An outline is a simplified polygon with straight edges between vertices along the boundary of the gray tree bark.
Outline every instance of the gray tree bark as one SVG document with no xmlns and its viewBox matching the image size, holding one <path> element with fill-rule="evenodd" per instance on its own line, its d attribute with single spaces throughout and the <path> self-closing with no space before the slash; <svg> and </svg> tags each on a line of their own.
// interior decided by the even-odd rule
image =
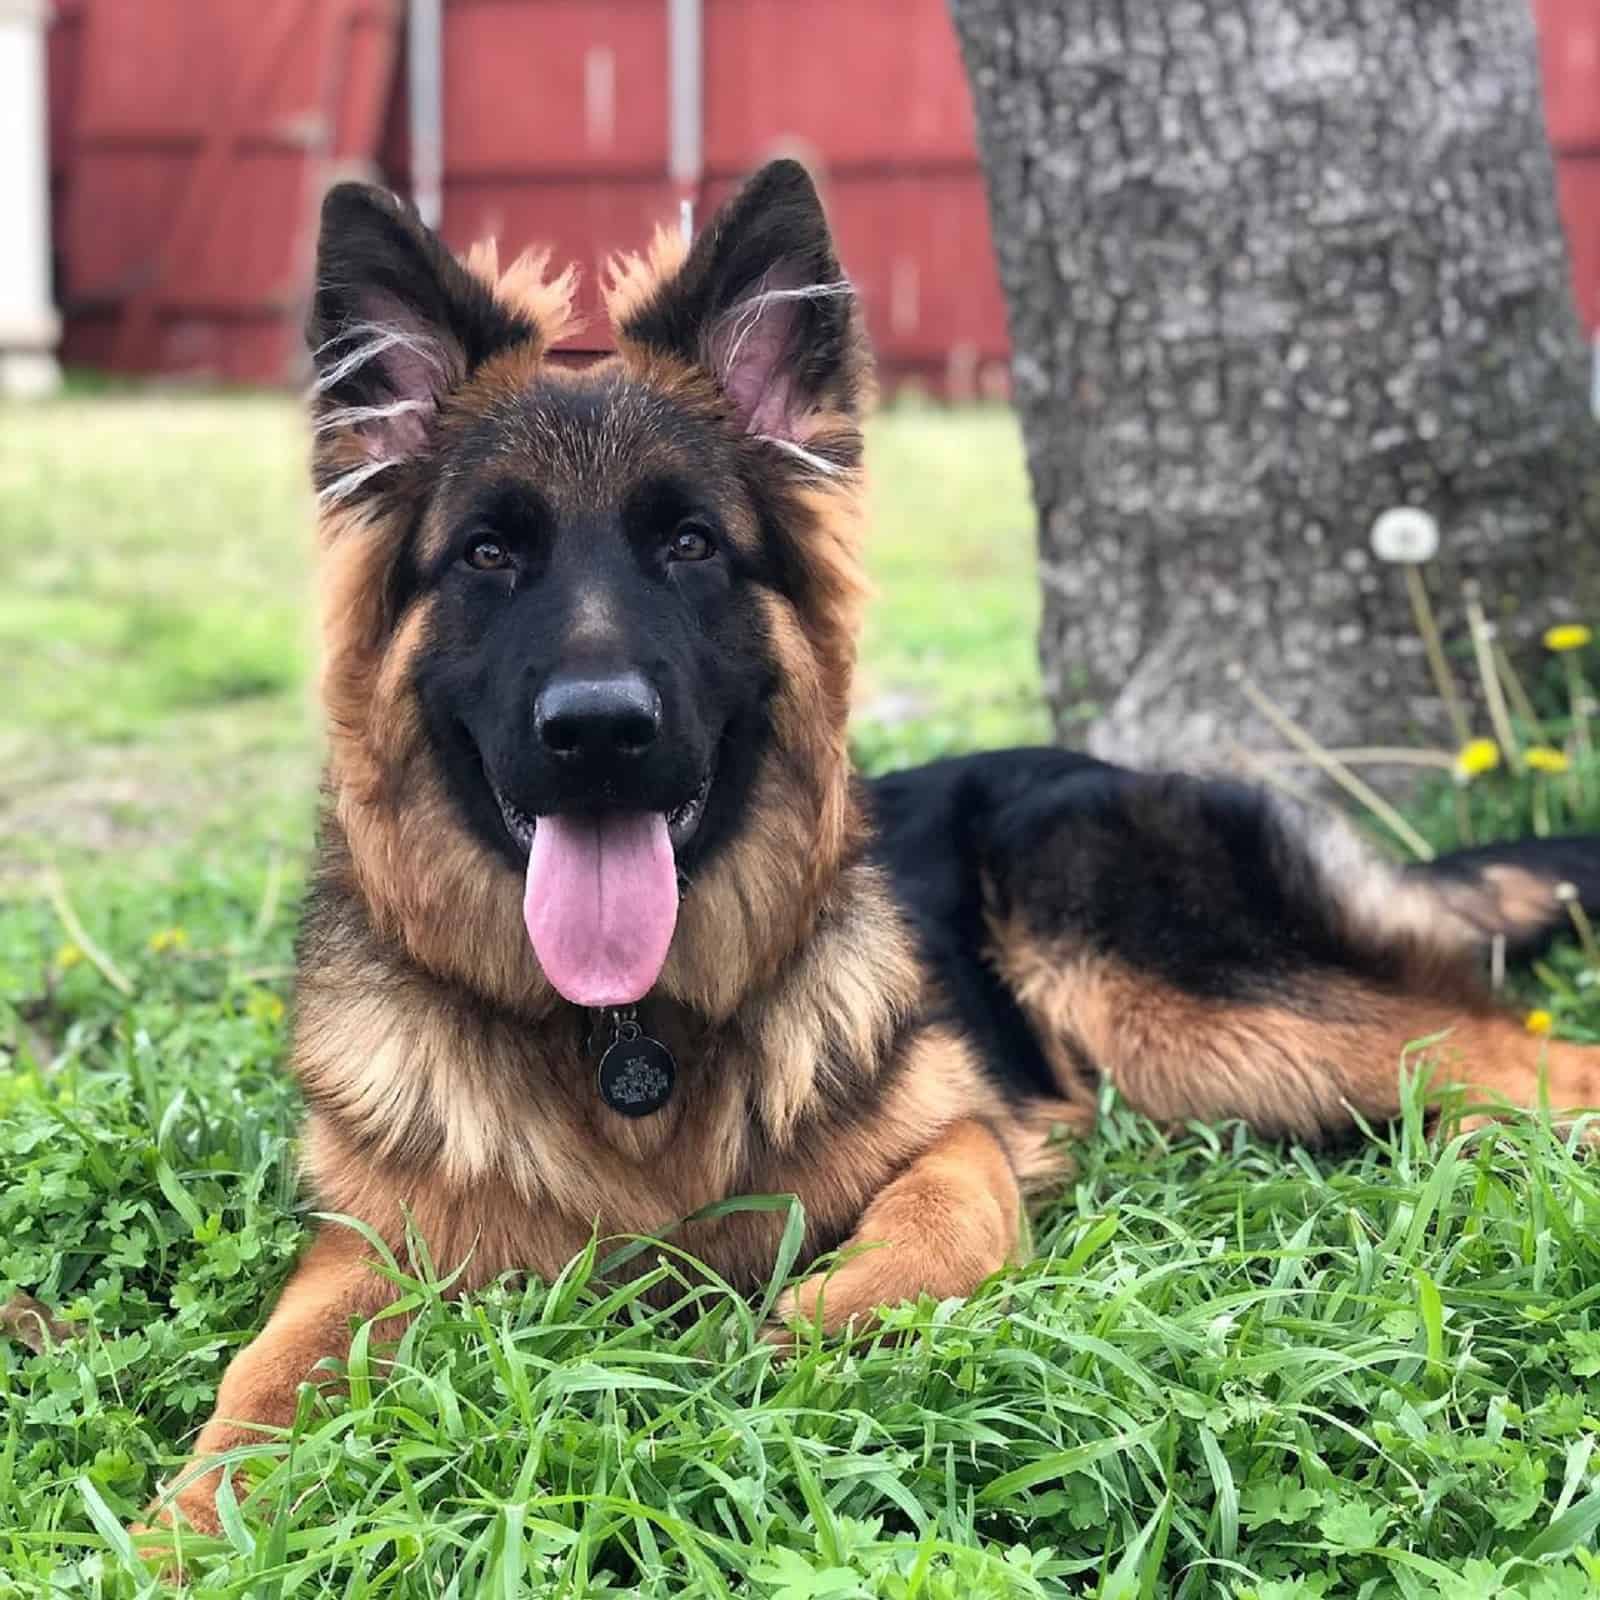
<svg viewBox="0 0 1600 1600">
<path fill-rule="evenodd" d="M 1039 519 L 1043 667 L 1059 737 L 1082 742 L 1086 702 L 1096 708 L 1087 743 L 1112 759 L 1212 765 L 1239 744 L 1278 747 L 1226 674 L 1234 661 L 1326 744 L 1450 740 L 1397 569 L 1376 562 L 1367 543 L 1374 516 L 1396 504 L 1426 506 L 1442 523 L 1440 555 L 1427 574 L 1449 636 L 1459 636 L 1461 581 L 1475 576 L 1503 639 L 1524 639 L 1600 599 L 1600 435 L 1587 411 L 1587 350 L 1573 309 L 1527 0 L 950 0 L 973 89 L 1002 281 L 1009 301 L 1015 385 Z"/>
</svg>

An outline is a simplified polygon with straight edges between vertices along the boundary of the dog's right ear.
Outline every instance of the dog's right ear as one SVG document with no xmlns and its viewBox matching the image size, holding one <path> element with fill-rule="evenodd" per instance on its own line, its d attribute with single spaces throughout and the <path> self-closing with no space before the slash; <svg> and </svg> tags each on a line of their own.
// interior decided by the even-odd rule
<svg viewBox="0 0 1600 1600">
<path fill-rule="evenodd" d="M 383 471 L 427 452 L 432 422 L 446 396 L 486 359 L 504 349 L 541 341 L 541 329 L 501 303 L 486 283 L 462 266 L 408 206 L 381 188 L 347 182 L 330 189 L 323 202 L 314 294 L 306 331 L 313 364 L 312 402 L 317 489 L 324 504 L 349 501 Z"/>
</svg>

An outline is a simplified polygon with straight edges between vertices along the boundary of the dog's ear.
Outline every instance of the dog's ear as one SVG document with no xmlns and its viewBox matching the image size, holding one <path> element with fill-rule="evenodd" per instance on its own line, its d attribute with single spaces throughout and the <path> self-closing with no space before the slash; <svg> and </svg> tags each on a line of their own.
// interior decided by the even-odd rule
<svg viewBox="0 0 1600 1600">
<path fill-rule="evenodd" d="M 541 337 L 537 326 L 502 305 L 487 284 L 463 267 L 405 203 L 373 186 L 346 182 L 331 189 L 323 202 L 314 293 L 306 330 L 313 364 L 312 403 L 318 486 L 324 502 L 348 500 L 382 471 L 425 452 L 433 419 L 445 397 L 491 354 Z"/>
<path fill-rule="evenodd" d="M 622 313 L 616 330 L 620 344 L 674 355 L 711 373 L 739 424 L 750 434 L 795 446 L 809 438 L 808 420 L 823 412 L 857 419 L 868 397 L 867 360 L 854 290 L 840 269 L 821 202 L 806 168 L 791 160 L 778 160 L 759 170 L 698 237 L 680 268 Z"/>
</svg>

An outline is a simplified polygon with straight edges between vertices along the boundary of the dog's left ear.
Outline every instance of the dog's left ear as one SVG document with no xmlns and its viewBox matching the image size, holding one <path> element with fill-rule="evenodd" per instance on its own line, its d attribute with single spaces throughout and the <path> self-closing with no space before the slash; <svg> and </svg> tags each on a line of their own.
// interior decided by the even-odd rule
<svg viewBox="0 0 1600 1600">
<path fill-rule="evenodd" d="M 715 379 L 739 424 L 750 434 L 794 446 L 810 439 L 818 413 L 858 419 L 868 397 L 869 367 L 854 289 L 841 272 L 819 196 L 806 169 L 793 160 L 778 160 L 761 169 L 715 217 L 694 244 L 681 268 L 621 315 L 616 328 L 619 344 L 673 355 L 703 368 Z"/>
</svg>

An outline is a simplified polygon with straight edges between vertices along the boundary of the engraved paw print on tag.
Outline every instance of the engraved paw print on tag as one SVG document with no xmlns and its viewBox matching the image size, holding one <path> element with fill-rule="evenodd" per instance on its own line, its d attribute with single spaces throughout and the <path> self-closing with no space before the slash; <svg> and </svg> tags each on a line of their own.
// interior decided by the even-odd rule
<svg viewBox="0 0 1600 1600">
<path fill-rule="evenodd" d="M 635 1118 L 649 1115 L 660 1109 L 670 1097 L 677 1077 L 674 1057 L 661 1042 L 644 1034 L 632 1017 L 620 1014 L 615 1025 L 615 1036 L 602 1055 L 598 1070 L 598 1091 L 608 1107 L 622 1115 Z"/>
</svg>

